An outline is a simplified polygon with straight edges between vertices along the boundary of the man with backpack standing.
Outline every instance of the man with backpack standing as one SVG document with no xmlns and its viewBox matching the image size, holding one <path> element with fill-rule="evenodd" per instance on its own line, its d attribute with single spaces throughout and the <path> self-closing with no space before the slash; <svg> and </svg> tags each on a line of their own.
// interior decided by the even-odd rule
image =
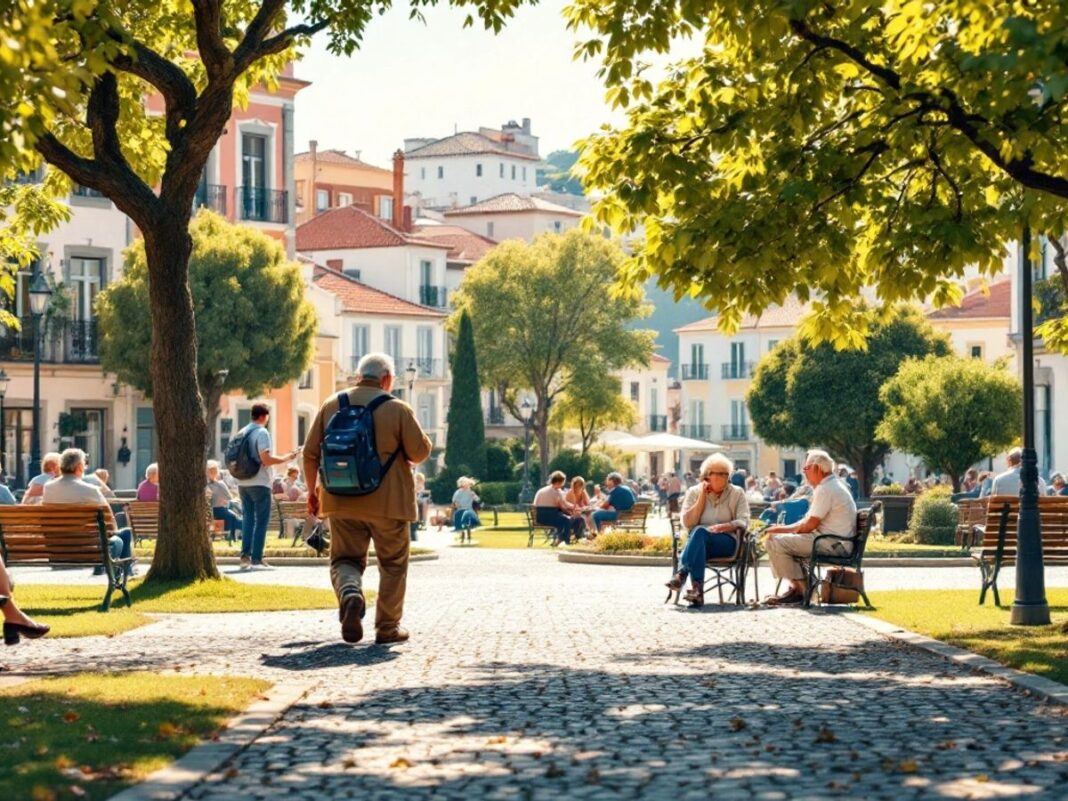
<svg viewBox="0 0 1068 801">
<path fill-rule="evenodd" d="M 420 427 L 411 406 L 389 395 L 395 376 L 395 364 L 389 355 L 373 353 L 363 356 L 357 367 L 358 385 L 335 395 L 323 404 L 309 430 L 303 452 L 309 514 L 330 519 L 331 579 L 339 601 L 342 638 L 352 644 L 363 638 L 362 619 L 366 607 L 361 586 L 369 548 L 373 541 L 380 576 L 375 623 L 377 644 L 407 641 L 409 633 L 400 627 L 405 593 L 410 541 L 409 525 L 417 516 L 415 488 L 411 467 L 429 457 L 433 444 Z"/>
<path fill-rule="evenodd" d="M 273 455 L 271 436 L 266 427 L 269 417 L 270 407 L 257 402 L 251 409 L 251 422 L 237 433 L 227 448 L 226 459 L 228 468 L 238 481 L 239 493 L 243 515 L 242 526 L 242 545 L 240 563 L 241 569 L 248 569 L 254 566 L 269 567 L 263 559 L 267 527 L 270 517 L 272 497 L 272 475 L 271 466 L 291 461 L 299 453 L 299 449 L 281 456 Z"/>
</svg>

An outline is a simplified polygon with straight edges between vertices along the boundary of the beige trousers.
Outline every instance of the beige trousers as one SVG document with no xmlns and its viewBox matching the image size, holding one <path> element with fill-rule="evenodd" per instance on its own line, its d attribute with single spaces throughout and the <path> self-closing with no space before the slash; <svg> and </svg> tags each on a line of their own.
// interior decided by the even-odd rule
<svg viewBox="0 0 1068 801">
<path fill-rule="evenodd" d="M 766 542 L 766 547 L 774 577 L 796 581 L 804 580 L 805 575 L 797 559 L 799 557 L 806 558 L 811 556 L 814 538 L 818 535 L 814 533 L 798 534 L 772 534 Z M 851 545 L 825 541 L 820 544 L 820 552 L 848 555 Z"/>
<path fill-rule="evenodd" d="M 409 521 L 384 518 L 355 520 L 331 515 L 330 520 L 331 542 L 330 548 L 331 580 L 339 601 L 345 593 L 354 590 L 362 592 L 362 576 L 366 567 L 369 545 L 374 543 L 380 578 L 375 610 L 375 628 L 382 633 L 397 629 L 401 620 L 405 593 L 410 541 Z"/>
</svg>

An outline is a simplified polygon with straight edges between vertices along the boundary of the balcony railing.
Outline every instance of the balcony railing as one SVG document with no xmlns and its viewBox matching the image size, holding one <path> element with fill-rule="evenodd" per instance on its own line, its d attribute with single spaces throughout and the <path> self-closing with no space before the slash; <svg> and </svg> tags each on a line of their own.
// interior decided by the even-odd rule
<svg viewBox="0 0 1068 801">
<path fill-rule="evenodd" d="M 225 216 L 227 212 L 227 187 L 223 185 L 209 184 L 201 184 L 197 188 L 194 198 L 194 211 L 202 206 Z"/>
<path fill-rule="evenodd" d="M 711 435 L 712 426 L 704 424 L 684 424 L 680 426 L 681 436 L 705 440 L 710 439 Z"/>
<path fill-rule="evenodd" d="M 707 380 L 709 373 L 709 364 L 681 364 L 681 376 L 682 380 Z"/>
<path fill-rule="evenodd" d="M 236 194 L 240 215 L 240 219 L 244 220 L 275 223 L 288 223 L 288 192 L 280 190 L 272 190 L 259 187 L 239 187 Z"/>
<path fill-rule="evenodd" d="M 722 379 L 737 379 L 750 378 L 755 368 L 755 363 L 751 362 L 724 362 L 722 365 Z"/>
<path fill-rule="evenodd" d="M 505 413 L 502 407 L 493 407 L 487 410 L 485 421 L 491 425 L 505 425 Z"/>
<path fill-rule="evenodd" d="M 103 198 L 106 196 L 101 191 L 85 186 L 76 183 L 71 193 L 75 196 L 93 198 Z"/>
<path fill-rule="evenodd" d="M 94 364 L 99 362 L 99 346 L 97 320 L 54 320 L 46 324 L 42 321 L 41 358 L 44 363 Z M 32 317 L 26 316 L 20 319 L 21 331 L 4 328 L 0 338 L 0 360 L 23 361 L 34 361 L 34 322 Z"/>
<path fill-rule="evenodd" d="M 728 424 L 722 426 L 722 439 L 726 441 L 743 441 L 749 439 L 749 428 L 747 424 Z"/>
<path fill-rule="evenodd" d="M 447 304 L 447 292 L 445 287 L 424 285 L 420 286 L 419 297 L 419 302 L 423 305 L 438 308 L 444 308 Z"/>
<path fill-rule="evenodd" d="M 667 432 L 667 415 L 650 415 L 648 421 L 650 431 L 655 432 Z"/>
</svg>

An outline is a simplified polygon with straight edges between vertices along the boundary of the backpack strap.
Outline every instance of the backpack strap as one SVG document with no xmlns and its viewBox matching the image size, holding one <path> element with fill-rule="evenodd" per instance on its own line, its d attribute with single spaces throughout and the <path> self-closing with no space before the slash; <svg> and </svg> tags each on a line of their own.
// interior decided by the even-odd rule
<svg viewBox="0 0 1068 801">
<path fill-rule="evenodd" d="M 341 392 L 338 396 L 339 410 L 344 410 L 350 406 L 350 401 L 348 395 L 348 390 Z"/>
<path fill-rule="evenodd" d="M 385 393 L 373 399 L 366 407 L 369 413 L 373 413 L 376 409 L 388 401 L 395 400 L 394 396 L 388 393 Z"/>
<path fill-rule="evenodd" d="M 397 398 L 387 392 L 373 399 L 366 407 L 368 413 L 373 415 L 375 410 L 387 402 Z M 380 475 L 384 477 L 391 468 L 397 457 L 403 450 L 403 443 L 401 443 L 395 451 L 391 454 L 382 468 Z"/>
</svg>

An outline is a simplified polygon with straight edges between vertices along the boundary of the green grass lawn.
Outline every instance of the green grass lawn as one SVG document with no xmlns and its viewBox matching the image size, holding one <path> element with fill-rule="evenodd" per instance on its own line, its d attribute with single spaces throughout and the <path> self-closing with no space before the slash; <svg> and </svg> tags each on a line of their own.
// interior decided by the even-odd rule
<svg viewBox="0 0 1068 801">
<path fill-rule="evenodd" d="M 4 733 L 4 757 L 0 761 L 0 798 L 15 801 L 65 801 L 69 799 L 105 799 L 163 767 L 218 730 L 224 722 L 246 708 L 270 686 L 269 682 L 244 678 L 160 675 L 147 673 L 128 673 L 119 675 L 80 674 L 61 678 L 35 680 L 0 692 L 0 728 Z"/>
<path fill-rule="evenodd" d="M 301 557 L 306 558 L 315 557 L 315 551 L 302 545 L 291 547 L 292 540 L 268 536 L 267 543 L 263 553 L 266 559 L 285 557 Z M 240 543 L 232 544 L 219 540 L 212 541 L 213 551 L 216 557 L 240 557 Z M 140 546 L 134 548 L 134 555 L 143 560 L 153 556 L 155 541 L 147 540 Z M 432 552 L 429 548 L 411 547 L 410 554 L 415 555 Z M 324 553 L 323 559 L 325 563 L 327 558 Z M 369 555 L 374 555 L 373 549 Z"/>
<path fill-rule="evenodd" d="M 882 539 L 870 538 L 866 547 L 865 557 L 886 558 L 896 557 L 903 558 L 958 558 L 967 557 L 968 553 L 955 546 L 930 545 L 896 542 Z"/>
<path fill-rule="evenodd" d="M 247 612 L 331 608 L 337 605 L 332 590 L 249 584 L 227 579 L 189 584 L 131 582 L 130 591 L 134 606 L 127 608 L 118 591 L 113 595 L 112 608 L 107 614 L 98 611 L 104 592 L 103 584 L 81 585 L 53 585 L 21 584 L 17 590 L 17 599 L 21 607 L 37 621 L 52 626 L 49 637 L 73 637 L 117 634 L 151 622 L 146 613 L 210 613 Z M 374 595 L 368 592 L 368 602 Z"/>
<path fill-rule="evenodd" d="M 1009 666 L 1068 684 L 1068 588 L 1047 589 L 1047 596 L 1053 621 L 1052 625 L 1043 627 L 1019 627 L 1009 625 L 1010 607 L 994 607 L 990 597 L 984 606 L 978 606 L 978 588 L 971 590 L 921 590 L 869 593 L 876 608 L 866 613 L 915 632 L 929 636 L 986 656 Z M 1003 593 L 1003 599 L 1010 604 L 1011 590 Z"/>
</svg>

